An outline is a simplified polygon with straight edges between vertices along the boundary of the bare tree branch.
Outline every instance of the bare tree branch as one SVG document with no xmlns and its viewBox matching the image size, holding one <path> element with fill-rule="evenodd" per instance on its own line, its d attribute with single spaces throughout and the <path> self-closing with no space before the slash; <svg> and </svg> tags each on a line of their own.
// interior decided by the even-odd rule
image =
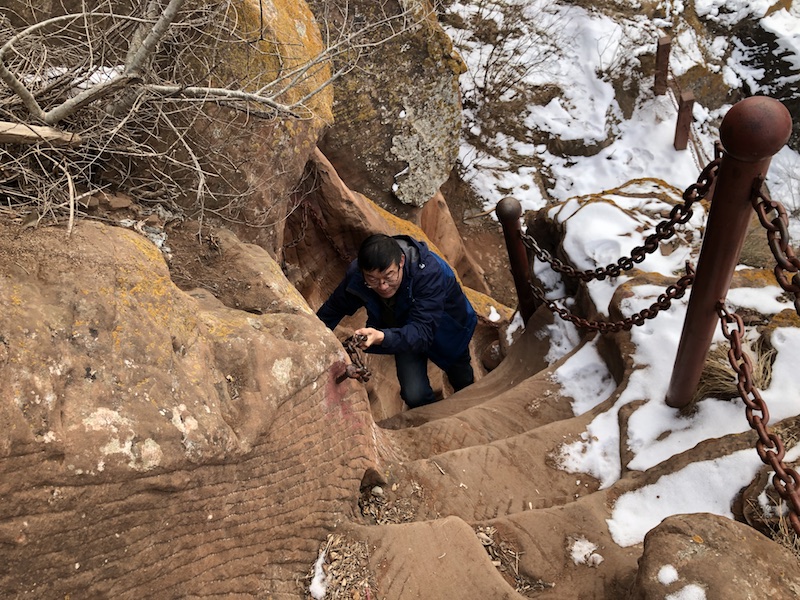
<svg viewBox="0 0 800 600">
<path fill-rule="evenodd" d="M 149 84 L 142 86 L 145 90 L 165 96 L 175 96 L 196 99 L 206 102 L 212 102 L 220 100 L 237 100 L 253 102 L 264 105 L 291 116 L 300 118 L 300 115 L 293 110 L 294 106 L 283 105 L 274 101 L 268 97 L 252 93 L 224 88 Z"/>
<path fill-rule="evenodd" d="M 170 0 L 168 4 L 161 14 L 153 27 L 138 48 L 131 48 L 132 52 L 129 53 L 129 61 L 126 65 L 125 74 L 137 77 L 142 77 L 142 68 L 146 61 L 153 53 L 157 44 L 163 37 L 176 18 L 185 0 Z M 151 9 L 157 3 L 153 0 L 150 5 Z"/>
<path fill-rule="evenodd" d="M 257 38 L 239 20 L 242 15 L 229 0 L 135 0 L 132 14 L 116 14 L 112 0 L 81 4 L 81 12 L 47 18 L 15 31 L 0 17 L 0 79 L 6 86 L 0 85 L 0 198 L 5 206 L 17 206 L 38 216 L 69 217 L 69 224 L 82 214 L 78 200 L 107 187 L 133 194 L 139 201 L 178 209 L 178 198 L 188 210 L 255 227 L 272 227 L 286 219 L 283 203 L 253 211 L 249 199 L 254 189 L 284 184 L 287 173 L 281 169 L 257 180 L 239 177 L 241 165 L 232 163 L 205 138 L 218 127 L 246 133 L 250 117 L 301 119 L 314 118 L 313 98 L 356 67 L 364 54 L 420 26 L 429 15 L 410 10 L 411 3 L 391 4 L 393 13 L 379 0 L 368 21 L 355 18 L 349 2 L 338 8 L 331 2 L 332 20 L 319 19 L 326 34 L 321 52 L 309 57 L 291 41 L 270 38 L 262 20 Z M 231 47 L 264 65 L 276 65 L 275 72 L 231 70 L 225 62 L 231 55 Z M 31 15 L 41 14 L 33 0 L 28 0 Z M 215 79 L 214 85 L 197 85 Z M 58 124 L 58 129 L 40 126 Z"/>
<path fill-rule="evenodd" d="M 51 125 L 58 123 L 72 115 L 81 108 L 129 85 L 133 78 L 124 75 L 109 79 L 99 84 L 90 87 L 74 97 L 67 100 L 53 109 L 44 114 L 44 122 Z"/>
<path fill-rule="evenodd" d="M 85 20 L 89 17 L 118 17 L 113 13 L 81 13 L 58 16 L 48 19 L 30 26 L 10 38 L 0 49 L 0 77 L 14 92 L 21 99 L 31 116 L 37 120 L 52 125 L 62 120 L 72 114 L 81 107 L 103 96 L 124 83 L 111 80 L 89 88 L 79 94 L 62 105 L 46 112 L 41 107 L 31 91 L 6 67 L 5 56 L 13 47 L 15 43 L 37 31 L 51 25 L 63 22 L 72 22 L 79 19 Z M 135 17 L 121 17 L 137 21 L 143 20 Z"/>
</svg>

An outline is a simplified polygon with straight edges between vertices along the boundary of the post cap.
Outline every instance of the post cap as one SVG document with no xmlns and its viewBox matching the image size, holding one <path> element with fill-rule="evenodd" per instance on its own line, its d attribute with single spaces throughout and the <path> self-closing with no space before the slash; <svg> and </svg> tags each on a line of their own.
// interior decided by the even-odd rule
<svg viewBox="0 0 800 600">
<path fill-rule="evenodd" d="M 515 219 L 519 219 L 522 213 L 521 203 L 514 197 L 509 196 L 500 200 L 495 209 L 499 220 L 504 221 L 510 221 Z"/>
<path fill-rule="evenodd" d="M 765 96 L 753 96 L 740 101 L 729 110 L 720 125 L 720 139 L 725 150 L 730 156 L 744 162 L 756 162 L 773 156 L 788 142 L 792 128 L 792 120 L 788 109 L 778 100 Z"/>
</svg>

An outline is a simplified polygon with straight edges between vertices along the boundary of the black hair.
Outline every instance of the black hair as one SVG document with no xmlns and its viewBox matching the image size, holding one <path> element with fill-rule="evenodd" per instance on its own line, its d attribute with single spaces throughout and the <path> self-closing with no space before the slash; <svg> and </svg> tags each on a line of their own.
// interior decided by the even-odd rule
<svg viewBox="0 0 800 600">
<path fill-rule="evenodd" d="M 399 265 L 403 252 L 398 242 L 393 238 L 384 234 L 373 234 L 364 240 L 359 248 L 358 259 L 359 268 L 363 271 L 383 271 L 395 264 Z"/>
</svg>

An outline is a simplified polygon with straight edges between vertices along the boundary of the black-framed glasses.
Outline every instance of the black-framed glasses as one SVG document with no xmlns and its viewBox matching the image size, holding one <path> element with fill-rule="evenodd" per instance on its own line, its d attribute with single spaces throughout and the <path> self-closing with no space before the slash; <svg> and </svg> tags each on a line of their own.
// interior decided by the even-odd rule
<svg viewBox="0 0 800 600">
<path fill-rule="evenodd" d="M 386 285 L 390 286 L 395 284 L 399 280 L 400 274 L 400 267 L 398 266 L 389 269 L 383 272 L 381 277 L 379 278 L 364 274 L 363 277 L 368 288 L 377 288 Z"/>
</svg>

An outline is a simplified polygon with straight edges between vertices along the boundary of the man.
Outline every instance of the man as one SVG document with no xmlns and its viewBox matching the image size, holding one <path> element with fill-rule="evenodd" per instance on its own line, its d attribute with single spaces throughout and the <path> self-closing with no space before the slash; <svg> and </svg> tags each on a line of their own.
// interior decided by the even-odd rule
<svg viewBox="0 0 800 600">
<path fill-rule="evenodd" d="M 402 400 L 412 408 L 436 402 L 427 373 L 428 359 L 444 370 L 453 389 L 459 390 L 474 382 L 474 376 L 470 361 L 469 344 L 477 322 L 476 314 L 447 263 L 429 249 L 426 243 L 404 235 L 392 237 L 376 233 L 367 238 L 360 247 L 357 260 L 351 263 L 342 282 L 316 313 L 329 329 L 334 329 L 344 316 L 353 314 L 364 305 L 367 312 L 366 326 L 354 332 L 367 337 L 362 347 L 369 352 L 394 355 Z"/>
</svg>

